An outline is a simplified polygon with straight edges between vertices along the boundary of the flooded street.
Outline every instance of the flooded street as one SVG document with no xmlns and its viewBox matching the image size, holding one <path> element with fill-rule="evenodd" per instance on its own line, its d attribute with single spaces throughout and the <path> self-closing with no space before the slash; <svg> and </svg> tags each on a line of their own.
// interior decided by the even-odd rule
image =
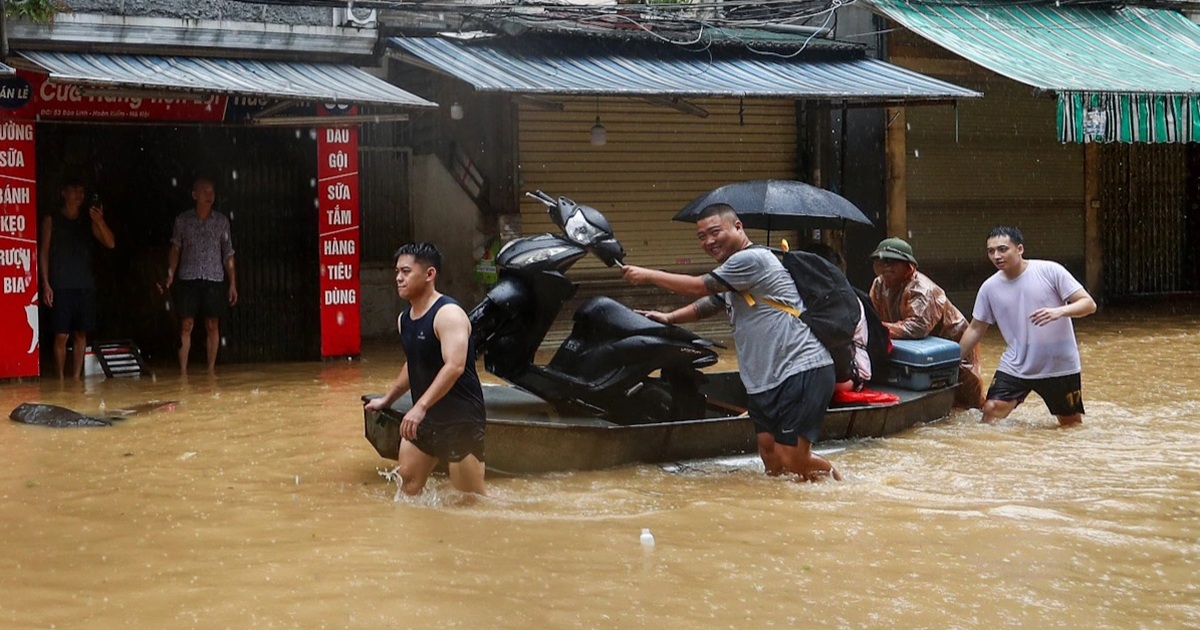
<svg viewBox="0 0 1200 630">
<path fill-rule="evenodd" d="M 395 500 L 396 486 L 378 473 L 388 467 L 364 438 L 359 395 L 384 390 L 399 368 L 398 350 L 374 348 L 357 363 L 220 366 L 216 381 L 197 375 L 184 383 L 165 365 L 156 380 L 0 384 L 0 408 L 6 413 L 22 401 L 42 401 L 93 414 L 156 399 L 180 401 L 176 408 L 138 415 L 105 429 L 51 429 L 0 421 L 0 628 L 336 628 L 379 627 L 583 628 L 912 627 L 949 628 L 1200 628 L 1200 372 L 1200 307 L 1110 310 L 1076 323 L 1084 367 L 1085 424 L 1062 431 L 1035 396 L 999 426 L 981 426 L 974 411 L 884 439 L 854 443 L 830 456 L 847 481 L 808 486 L 765 477 L 752 467 L 671 472 L 650 465 L 598 472 L 490 479 L 491 497 L 473 502 L 456 495 L 442 478 L 420 500 Z M 989 379 L 1003 345 L 994 328 L 984 340 L 984 367 Z M 641 528 L 651 528 L 657 544 L 647 552 L 638 544 Z"/>
</svg>

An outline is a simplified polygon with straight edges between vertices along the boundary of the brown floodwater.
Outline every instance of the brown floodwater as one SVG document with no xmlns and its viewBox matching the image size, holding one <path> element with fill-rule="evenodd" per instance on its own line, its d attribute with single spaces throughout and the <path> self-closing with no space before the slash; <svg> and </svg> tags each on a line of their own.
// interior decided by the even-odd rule
<svg viewBox="0 0 1200 630">
<path fill-rule="evenodd" d="M 379 473 L 389 468 L 364 438 L 359 394 L 384 389 L 400 366 L 395 346 L 369 349 L 357 362 L 220 367 L 218 377 L 181 380 L 165 365 L 155 379 L 0 384 L 0 411 L 35 399 L 93 413 L 157 399 L 179 400 L 177 408 L 134 416 L 111 428 L 53 429 L 0 421 L 0 628 L 358 628 L 362 627 L 575 628 L 919 627 L 936 628 L 1200 628 L 1200 367 L 1200 307 L 1104 311 L 1077 323 L 1084 366 L 1085 424 L 1063 431 L 1035 398 L 998 426 L 979 425 L 977 412 L 967 412 L 884 439 L 847 443 L 830 456 L 847 480 L 809 486 L 765 477 L 752 465 L 671 472 L 650 464 L 607 471 L 490 479 L 488 498 L 466 501 L 439 478 L 415 501 L 396 497 L 397 486 Z M 1002 343 L 993 330 L 985 340 L 985 372 L 993 369 Z M 657 542 L 649 552 L 638 543 L 642 528 L 650 528 Z"/>
</svg>

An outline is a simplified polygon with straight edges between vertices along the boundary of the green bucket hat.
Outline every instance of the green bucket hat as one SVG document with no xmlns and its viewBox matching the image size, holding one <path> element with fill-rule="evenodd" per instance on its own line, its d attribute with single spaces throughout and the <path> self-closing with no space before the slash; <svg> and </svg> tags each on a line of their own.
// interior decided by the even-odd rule
<svg viewBox="0 0 1200 630">
<path fill-rule="evenodd" d="M 902 260 L 917 265 L 917 261 L 913 254 L 913 250 L 910 244 L 901 238 L 896 237 L 893 237 L 882 240 L 875 250 L 871 253 L 870 258 Z"/>
</svg>

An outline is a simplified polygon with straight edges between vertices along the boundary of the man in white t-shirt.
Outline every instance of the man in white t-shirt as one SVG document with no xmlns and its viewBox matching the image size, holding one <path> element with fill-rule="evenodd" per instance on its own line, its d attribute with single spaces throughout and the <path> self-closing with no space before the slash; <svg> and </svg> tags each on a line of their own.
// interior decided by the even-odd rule
<svg viewBox="0 0 1200 630">
<path fill-rule="evenodd" d="M 1096 310 L 1096 303 L 1078 281 L 1061 265 L 1052 261 L 1024 259 L 1023 235 L 1016 227 L 997 227 L 990 232 L 987 241 L 987 255 L 999 271 L 980 286 L 973 313 L 973 320 L 960 341 L 962 356 L 968 358 L 990 324 L 997 324 L 1007 345 L 986 396 L 982 420 L 989 423 L 1005 418 L 1034 390 L 1063 427 L 1081 423 L 1084 409 L 1081 391 L 1081 364 L 1071 318 L 1088 316 Z"/>
</svg>

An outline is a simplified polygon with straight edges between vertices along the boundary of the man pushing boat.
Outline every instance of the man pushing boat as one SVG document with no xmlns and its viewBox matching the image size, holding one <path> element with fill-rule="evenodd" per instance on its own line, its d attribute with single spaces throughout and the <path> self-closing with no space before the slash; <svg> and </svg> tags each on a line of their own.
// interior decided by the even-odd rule
<svg viewBox="0 0 1200 630">
<path fill-rule="evenodd" d="M 420 494 L 439 460 L 447 461 L 452 484 L 458 491 L 485 494 L 484 443 L 486 420 L 482 389 L 470 346 L 471 326 L 465 311 L 455 300 L 438 292 L 435 283 L 442 263 L 441 253 L 430 242 L 403 245 L 395 254 L 397 293 L 411 304 L 397 319 L 406 359 L 397 378 L 385 396 L 367 401 L 365 408 L 376 412 L 385 409 L 411 389 L 413 405 L 404 415 L 400 428 L 401 440 L 398 457 L 402 491 L 409 495 Z"/>
<path fill-rule="evenodd" d="M 623 277 L 633 284 L 651 284 L 681 295 L 699 297 L 697 301 L 669 313 L 644 312 L 650 319 L 669 324 L 693 322 L 726 310 L 733 325 L 741 379 L 749 396 L 749 415 L 756 429 L 758 450 L 768 474 L 794 473 L 804 480 L 813 481 L 829 476 L 841 478 L 829 461 L 812 451 L 812 445 L 819 437 L 823 419 L 834 388 L 835 376 L 831 355 L 802 320 L 781 309 L 764 306 L 769 301 L 802 308 L 801 300 L 793 279 L 775 254 L 765 248 L 753 247 L 734 209 L 725 203 L 707 206 L 696 221 L 697 235 L 703 249 L 721 265 L 701 277 L 624 265 Z"/>
</svg>

